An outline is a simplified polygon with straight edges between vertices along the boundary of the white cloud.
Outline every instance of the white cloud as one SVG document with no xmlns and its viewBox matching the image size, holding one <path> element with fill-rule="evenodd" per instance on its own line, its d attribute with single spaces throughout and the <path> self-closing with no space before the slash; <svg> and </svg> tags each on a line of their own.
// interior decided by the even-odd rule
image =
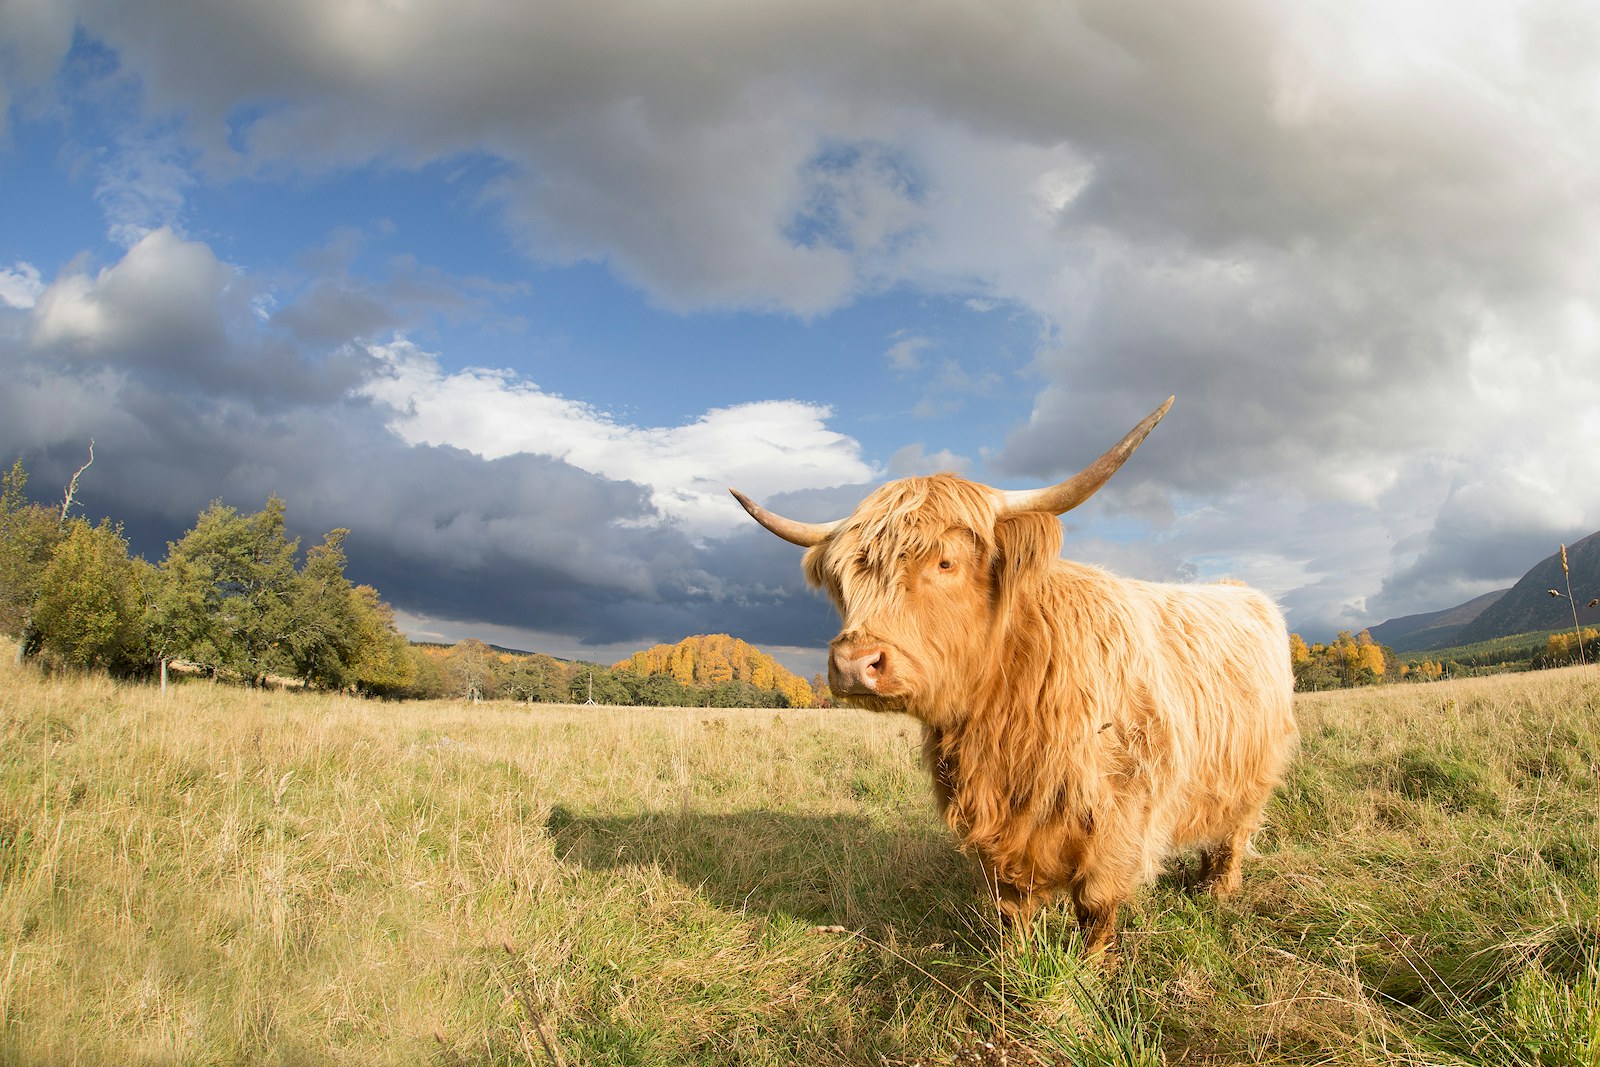
<svg viewBox="0 0 1600 1067">
<path fill-rule="evenodd" d="M 885 353 L 885 357 L 891 369 L 900 374 L 906 374 L 919 370 L 922 365 L 922 353 L 935 345 L 934 341 L 927 337 L 908 333 L 902 330 L 895 333 L 896 340 Z"/>
<path fill-rule="evenodd" d="M 646 486 L 659 513 L 697 535 L 728 532 L 748 522 L 726 491 L 730 485 L 761 499 L 777 493 L 866 482 L 875 476 L 855 441 L 827 428 L 828 408 L 794 401 L 761 401 L 715 409 L 677 427 L 631 427 L 591 404 L 547 393 L 509 371 L 474 368 L 445 374 L 436 358 L 403 340 L 373 349 L 387 368 L 363 387 L 363 393 L 390 408 L 389 428 L 406 442 L 456 446 L 489 459 L 523 453 L 555 457 L 593 474 Z"/>
<path fill-rule="evenodd" d="M 28 313 L 27 338 L 32 350 L 73 368 L 114 367 L 159 377 L 164 389 L 218 395 L 309 399 L 308 387 L 327 398 L 353 385 L 352 356 L 338 357 L 339 350 L 310 352 L 298 350 L 261 323 L 254 310 L 255 281 L 249 274 L 219 259 L 206 243 L 184 239 L 165 227 L 145 233 L 117 262 L 94 271 L 77 261 L 48 284 Z"/>
<path fill-rule="evenodd" d="M 951 472 L 963 474 L 969 471 L 972 465 L 970 460 L 949 450 L 928 451 L 921 442 L 905 445 L 893 453 L 889 459 L 887 473 L 895 477 Z"/>
<path fill-rule="evenodd" d="M 34 308 L 34 342 L 44 347 L 66 349 L 83 355 L 118 359 L 182 360 L 181 349 L 218 345 L 224 329 L 217 305 L 218 295 L 227 291 L 236 272 L 218 260 L 208 246 L 179 237 L 163 227 L 143 235 L 118 262 L 93 276 L 74 270 L 59 277 L 40 295 Z"/>
<path fill-rule="evenodd" d="M 45 288 L 38 269 L 28 262 L 20 261 L 9 268 L 0 268 L 0 301 L 13 308 L 26 310 L 33 307 Z"/>
<path fill-rule="evenodd" d="M 106 217 L 109 238 L 124 247 L 133 247 L 155 229 L 178 229 L 183 219 L 186 195 L 197 183 L 188 166 L 184 150 L 172 134 L 139 130 L 119 135 L 115 148 L 99 165 L 99 178 L 94 195 Z"/>
</svg>

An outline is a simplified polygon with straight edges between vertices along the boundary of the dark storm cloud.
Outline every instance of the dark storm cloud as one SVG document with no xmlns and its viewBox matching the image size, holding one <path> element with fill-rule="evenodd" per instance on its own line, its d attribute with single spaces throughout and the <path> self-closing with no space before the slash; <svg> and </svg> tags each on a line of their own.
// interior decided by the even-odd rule
<svg viewBox="0 0 1600 1067">
<path fill-rule="evenodd" d="M 13 386 L 0 395 L 0 453 L 28 464 L 34 499 L 50 499 L 95 442 L 96 458 L 79 495 L 84 510 L 123 521 L 135 548 L 155 560 L 213 498 L 250 513 L 275 493 L 286 500 L 291 528 L 309 545 L 332 527 L 348 527 L 349 572 L 410 614 L 567 634 L 598 645 L 728 629 L 786 645 L 825 640 L 820 602 L 803 591 L 797 560 L 763 530 L 740 531 L 722 542 L 698 542 L 656 513 L 646 488 L 590 474 L 556 458 L 521 453 L 490 459 L 450 446 L 408 445 L 387 428 L 393 412 L 354 389 L 376 363 L 360 355 L 367 315 L 353 310 L 324 348 L 296 347 L 239 301 L 236 290 L 246 282 L 199 247 L 160 232 L 105 272 L 59 278 L 30 311 L 6 309 L 0 319 L 0 372 Z M 261 395 L 229 375 L 273 375 L 273 389 Z"/>
<path fill-rule="evenodd" d="M 115 264 L 92 273 L 76 269 L 61 275 L 44 291 L 26 319 L 13 356 L 35 361 L 39 366 L 74 370 L 92 380 L 101 375 L 128 379 L 135 387 L 130 402 L 138 402 L 140 386 L 175 396 L 202 394 L 212 399 L 256 407 L 335 400 L 362 379 L 366 359 L 354 349 L 307 350 L 281 332 L 263 329 L 253 308 L 257 290 L 250 279 L 216 257 L 210 248 L 162 228 L 147 233 Z M 351 326 L 366 326 L 353 315 L 342 336 L 351 337 Z"/>
<path fill-rule="evenodd" d="M 1420 537 L 1416 552 L 1408 554 L 1410 562 L 1387 577 L 1372 606 L 1374 616 L 1395 617 L 1403 613 L 1393 607 L 1433 601 L 1440 607 L 1451 607 L 1491 588 L 1512 584 L 1530 568 L 1556 551 L 1558 545 L 1580 539 L 1587 528 L 1585 513 L 1591 502 L 1583 497 L 1566 498 L 1552 494 L 1546 481 L 1525 479 L 1514 472 L 1489 471 L 1473 481 L 1453 487 L 1439 510 L 1439 520 Z"/>
<path fill-rule="evenodd" d="M 813 644 L 830 636 L 826 605 L 803 590 L 796 551 L 759 530 L 718 543 L 696 544 L 674 527 L 639 522 L 654 517 L 644 489 L 596 477 L 550 457 L 519 455 L 487 460 L 455 448 L 405 445 L 387 432 L 375 412 L 360 404 L 268 414 L 239 409 L 205 418 L 197 409 L 156 402 L 131 387 L 111 398 L 125 413 L 96 436 L 96 460 L 80 495 L 85 513 L 122 519 L 137 550 L 157 559 L 214 497 L 249 513 L 275 493 L 288 501 L 290 527 L 309 545 L 334 526 L 352 530 L 346 543 L 351 579 L 375 585 L 394 605 L 411 614 L 565 633 L 598 645 L 724 630 L 779 644 Z M 0 449 L 29 463 L 36 498 L 46 499 L 82 459 L 87 439 L 40 448 L 0 430 Z"/>
</svg>

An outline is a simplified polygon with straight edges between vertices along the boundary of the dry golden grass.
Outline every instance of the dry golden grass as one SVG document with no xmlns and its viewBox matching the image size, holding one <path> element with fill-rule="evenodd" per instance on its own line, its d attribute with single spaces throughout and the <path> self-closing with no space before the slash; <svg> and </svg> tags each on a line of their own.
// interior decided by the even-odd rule
<svg viewBox="0 0 1600 1067">
<path fill-rule="evenodd" d="M 1596 869 L 1600 864 L 1600 669 L 1309 696 L 1300 702 L 1306 748 L 1262 835 L 1241 895 L 1220 905 L 1188 894 L 1176 872 L 1129 908 L 1116 970 L 1084 969 L 1060 911 L 1025 945 L 1000 939 L 970 869 L 933 818 L 910 721 L 849 711 L 730 711 L 402 704 L 183 684 L 164 702 L 152 688 L 0 667 L 0 1062 L 22 1064 L 394 1063 L 737 1064 L 1009 1062 L 1594 1064 L 1600 1052 Z"/>
</svg>

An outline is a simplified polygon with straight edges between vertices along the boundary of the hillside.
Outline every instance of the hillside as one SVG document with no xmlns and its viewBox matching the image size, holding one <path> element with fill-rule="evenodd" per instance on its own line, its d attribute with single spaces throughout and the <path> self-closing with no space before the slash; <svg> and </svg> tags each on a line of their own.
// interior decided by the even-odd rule
<svg viewBox="0 0 1600 1067">
<path fill-rule="evenodd" d="M 1452 645 L 1458 633 L 1510 590 L 1500 589 L 1480 596 L 1451 608 L 1392 619 L 1368 629 L 1374 640 L 1398 653 L 1439 649 Z"/>
<path fill-rule="evenodd" d="M 1503 596 L 1457 633 L 1451 643 L 1468 644 L 1521 633 L 1569 628 L 1573 625 L 1573 608 L 1565 597 L 1549 596 L 1551 588 L 1565 593 L 1567 586 L 1558 553 L 1553 553 L 1533 567 Z M 1572 593 L 1578 604 L 1578 620 L 1585 625 L 1600 624 L 1600 608 L 1587 608 L 1590 600 L 1600 596 L 1600 531 L 1567 546 Z"/>
<path fill-rule="evenodd" d="M 772 657 L 749 644 L 725 634 L 691 636 L 673 645 L 658 645 L 611 665 L 613 671 L 628 671 L 643 677 L 665 676 L 683 686 L 708 689 L 731 684 L 744 684 L 758 690 L 780 692 L 791 707 L 815 706 L 819 697 L 810 683 L 786 669 Z"/>
</svg>

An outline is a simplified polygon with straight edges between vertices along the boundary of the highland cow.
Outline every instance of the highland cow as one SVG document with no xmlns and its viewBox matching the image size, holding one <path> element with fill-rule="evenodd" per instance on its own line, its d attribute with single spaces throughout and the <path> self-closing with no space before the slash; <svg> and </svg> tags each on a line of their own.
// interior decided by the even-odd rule
<svg viewBox="0 0 1600 1067">
<path fill-rule="evenodd" d="M 1082 503 L 1110 478 L 1170 408 L 1170 398 L 1094 464 L 1055 487 L 1005 492 L 946 473 L 885 484 L 837 523 L 803 523 L 777 516 L 733 490 L 749 514 L 775 535 L 805 548 L 804 573 L 837 607 L 843 627 L 830 644 L 828 679 L 835 698 L 866 709 L 908 713 L 923 724 L 923 750 L 938 807 L 962 846 L 973 850 L 1006 918 L 1021 928 L 1056 893 L 1070 896 L 1089 953 L 1106 948 L 1121 904 L 1181 849 L 1201 849 L 1201 877 L 1218 897 L 1238 889 L 1248 842 L 1298 740 L 1284 618 L 1268 598 L 1239 584 L 1189 585 L 1136 581 L 1060 558 L 1063 532 L 1058 516 Z"/>
</svg>

